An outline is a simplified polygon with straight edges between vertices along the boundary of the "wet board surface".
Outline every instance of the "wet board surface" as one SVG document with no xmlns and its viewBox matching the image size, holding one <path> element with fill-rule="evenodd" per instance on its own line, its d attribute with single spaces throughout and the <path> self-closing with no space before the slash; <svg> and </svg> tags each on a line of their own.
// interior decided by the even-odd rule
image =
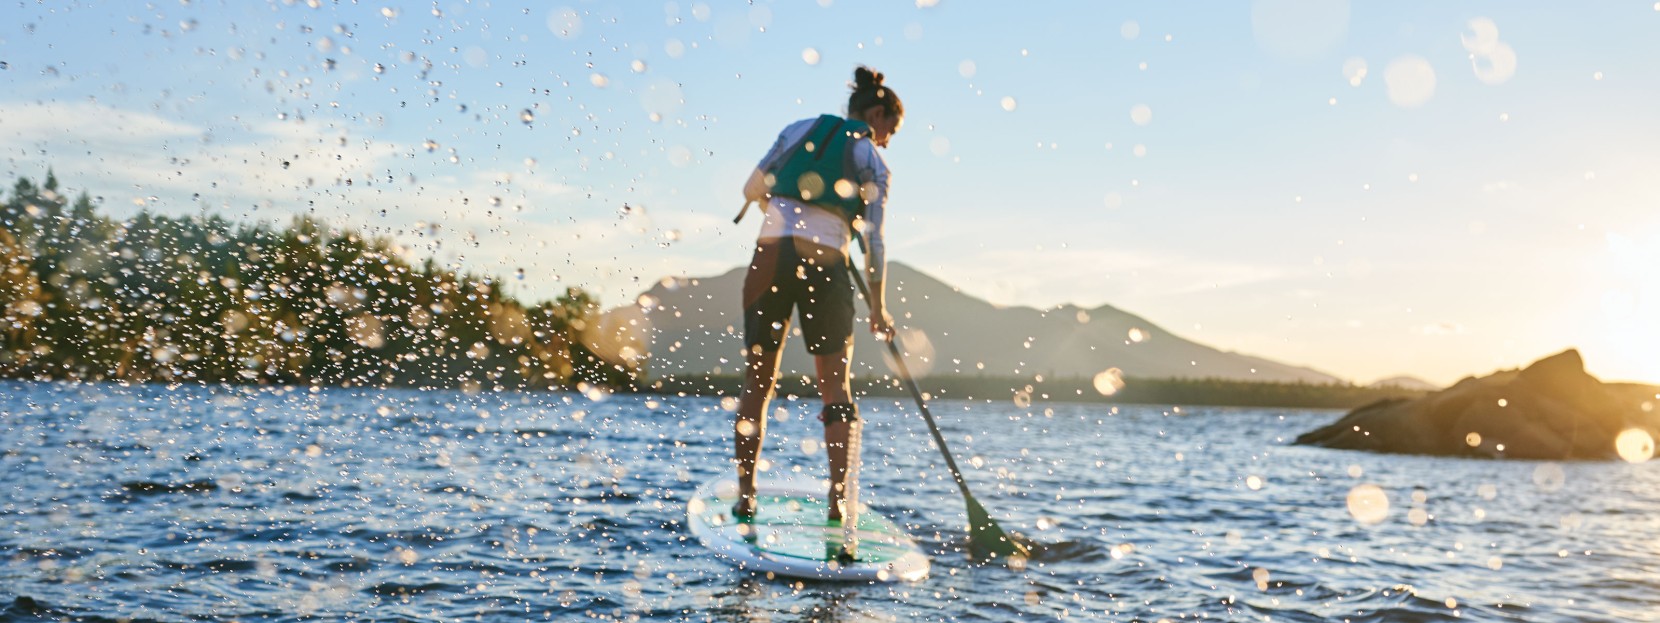
<svg viewBox="0 0 1660 623">
<path fill-rule="evenodd" d="M 752 521 L 737 521 L 730 512 L 738 496 L 737 482 L 729 475 L 711 481 L 698 488 L 688 503 L 689 528 L 700 544 L 744 570 L 808 579 L 860 581 L 916 581 L 927 577 L 930 562 L 912 538 L 887 518 L 864 506 L 858 520 L 858 545 L 856 559 L 846 565 L 834 560 L 844 537 L 842 525 L 827 523 L 826 481 L 807 479 L 785 480 L 762 480 L 757 484 L 758 512 Z"/>
</svg>

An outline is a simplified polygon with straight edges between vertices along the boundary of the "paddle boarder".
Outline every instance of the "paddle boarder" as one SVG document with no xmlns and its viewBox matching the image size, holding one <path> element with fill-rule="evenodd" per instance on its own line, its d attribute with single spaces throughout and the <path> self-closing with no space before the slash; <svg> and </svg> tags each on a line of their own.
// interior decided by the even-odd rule
<svg viewBox="0 0 1660 623">
<path fill-rule="evenodd" d="M 884 74 L 862 66 L 856 69 L 845 118 L 831 115 L 797 121 L 783 129 L 744 187 L 745 211 L 751 202 L 763 204 L 763 222 L 743 288 L 746 375 L 736 415 L 734 448 L 740 496 L 732 511 L 739 520 L 752 519 L 757 511 L 756 468 L 764 440 L 767 408 L 775 387 L 778 365 L 794 310 L 799 310 L 802 335 L 816 368 L 830 480 L 828 521 L 840 522 L 851 463 L 857 461 L 859 414 L 848 387 L 856 297 L 850 278 L 850 241 L 860 238 L 865 258 L 864 276 L 868 282 L 869 330 L 881 340 L 892 340 L 893 324 L 884 304 L 885 251 L 884 226 L 890 172 L 876 148 L 885 147 L 902 125 L 904 110 L 898 95 L 884 84 Z"/>
</svg>

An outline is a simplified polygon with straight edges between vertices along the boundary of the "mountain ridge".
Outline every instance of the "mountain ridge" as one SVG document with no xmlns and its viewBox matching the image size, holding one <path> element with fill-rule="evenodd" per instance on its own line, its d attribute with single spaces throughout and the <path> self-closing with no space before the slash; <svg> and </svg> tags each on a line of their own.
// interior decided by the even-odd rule
<svg viewBox="0 0 1660 623">
<path fill-rule="evenodd" d="M 1336 376 L 1314 369 L 1204 345 L 1172 333 L 1145 318 L 1105 303 L 1091 309 L 1068 304 L 1045 310 L 1027 306 L 1000 306 L 975 297 L 903 263 L 892 262 L 888 274 L 888 300 L 911 371 L 919 377 L 944 374 L 1012 376 L 1091 377 L 1107 373 L 1136 378 L 1211 378 L 1268 382 L 1345 383 Z M 615 337 L 609 349 L 640 365 L 648 377 L 737 373 L 742 367 L 742 326 L 738 305 L 745 265 L 711 277 L 664 277 L 630 304 L 605 311 L 596 333 Z M 853 367 L 855 374 L 891 374 L 883 348 L 866 332 L 862 319 L 857 321 Z M 813 374 L 811 361 L 792 326 L 781 367 L 781 374 Z"/>
</svg>

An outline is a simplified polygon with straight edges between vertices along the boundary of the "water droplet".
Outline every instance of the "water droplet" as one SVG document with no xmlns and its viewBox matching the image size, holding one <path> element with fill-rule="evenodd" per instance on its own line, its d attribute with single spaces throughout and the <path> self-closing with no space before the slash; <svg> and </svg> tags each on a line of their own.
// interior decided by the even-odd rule
<svg viewBox="0 0 1660 623">
<path fill-rule="evenodd" d="M 1017 107 L 1017 101 L 1011 96 L 1006 96 L 1001 99 L 1000 104 L 1003 110 L 1013 112 Z"/>
<path fill-rule="evenodd" d="M 1429 517 L 1428 512 L 1422 508 L 1411 508 L 1407 514 L 1408 522 L 1415 526 L 1422 526 L 1428 523 Z"/>
<path fill-rule="evenodd" d="M 1350 58 L 1343 64 L 1342 73 L 1351 86 L 1357 87 L 1361 85 L 1368 73 L 1368 69 L 1366 61 L 1360 58 Z"/>
<path fill-rule="evenodd" d="M 580 35 L 582 31 L 583 21 L 580 15 L 574 9 L 567 7 L 562 7 L 552 11 L 547 18 L 546 25 L 551 32 L 562 39 L 571 39 Z"/>
<path fill-rule="evenodd" d="M 1152 114 L 1151 108 L 1144 104 L 1139 104 L 1132 107 L 1130 113 L 1130 118 L 1136 125 L 1145 126 L 1151 122 Z"/>
<path fill-rule="evenodd" d="M 1485 17 L 1478 17 L 1467 22 L 1468 31 L 1460 34 L 1460 38 L 1464 48 L 1472 54 L 1488 54 L 1494 51 L 1499 43 L 1499 35 L 1498 28 L 1494 21 Z"/>
<path fill-rule="evenodd" d="M 534 113 L 529 109 L 523 109 L 520 114 L 521 121 L 527 125 L 529 125 L 534 121 L 535 117 Z"/>
<path fill-rule="evenodd" d="M 802 58 L 805 63 L 809 65 L 817 65 L 821 59 L 820 54 L 815 48 L 808 47 L 803 50 L 802 54 Z"/>
<path fill-rule="evenodd" d="M 1353 487 L 1347 496 L 1346 503 L 1348 510 L 1353 517 L 1362 524 L 1373 525 L 1380 523 L 1387 518 L 1389 507 L 1388 497 L 1385 491 L 1377 485 L 1371 484 L 1363 484 Z"/>
<path fill-rule="evenodd" d="M 944 156 L 950 153 L 951 145 L 949 139 L 943 136 L 935 136 L 930 141 L 930 151 L 936 156 Z M 845 180 L 838 180 L 837 184 L 838 190 Z M 848 186 L 851 187 L 851 182 Z M 850 194 L 845 196 L 851 196 Z"/>
<path fill-rule="evenodd" d="M 1542 463 L 1535 468 L 1532 477 L 1534 483 L 1542 492 L 1553 492 L 1561 490 L 1565 483 L 1566 476 L 1564 470 L 1558 465 L 1554 463 Z"/>
<path fill-rule="evenodd" d="M 1129 20 L 1122 23 L 1120 29 L 1120 33 L 1123 38 L 1127 40 L 1134 40 L 1138 38 L 1140 33 L 1140 27 L 1137 21 Z"/>
<path fill-rule="evenodd" d="M 1501 84 L 1513 77 L 1517 69 L 1517 57 L 1515 52 L 1508 43 L 1499 42 L 1491 53 L 1481 54 L 1473 54 L 1471 58 L 1472 66 L 1476 76 L 1483 84 L 1494 85 Z"/>
<path fill-rule="evenodd" d="M 590 76 L 590 83 L 597 88 L 604 88 L 608 86 L 610 80 L 603 74 L 599 73 L 595 73 Z"/>
<path fill-rule="evenodd" d="M 1424 105 L 1434 94 L 1436 83 L 1435 71 L 1428 61 L 1421 57 L 1409 55 L 1394 59 L 1386 68 L 1384 78 L 1391 102 L 1398 106 L 1412 108 Z"/>
<path fill-rule="evenodd" d="M 1097 374 L 1093 378 L 1092 385 L 1097 392 L 1104 396 L 1112 396 L 1125 387 L 1121 368 L 1111 367 Z"/>
<path fill-rule="evenodd" d="M 1615 448 L 1620 458 L 1628 462 L 1635 463 L 1645 462 L 1653 458 L 1655 454 L 1655 441 L 1652 435 L 1646 430 L 1638 428 L 1630 428 L 1619 433 L 1615 440 Z"/>
</svg>

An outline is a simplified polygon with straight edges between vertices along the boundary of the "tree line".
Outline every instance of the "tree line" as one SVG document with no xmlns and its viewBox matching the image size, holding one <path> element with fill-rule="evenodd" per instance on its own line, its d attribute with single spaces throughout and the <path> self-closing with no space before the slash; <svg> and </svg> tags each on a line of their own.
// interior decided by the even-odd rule
<svg viewBox="0 0 1660 623">
<path fill-rule="evenodd" d="M 1127 378 L 1109 394 L 1103 394 L 1089 377 L 1046 378 L 948 374 L 917 378 L 918 387 L 931 398 L 947 399 L 1013 401 L 1016 405 L 1049 402 L 1082 402 L 1128 404 L 1349 409 L 1385 399 L 1420 397 L 1426 392 L 1395 387 L 1374 387 L 1335 383 L 1328 384 L 1242 381 L 1216 378 Z M 738 396 L 744 379 L 737 375 L 691 375 L 672 375 L 653 380 L 642 389 L 657 393 Z M 859 395 L 909 398 L 909 390 L 894 375 L 856 375 L 853 381 L 853 392 Z M 816 397 L 818 393 L 810 381 L 799 376 L 780 377 L 777 394 Z"/>
<path fill-rule="evenodd" d="M 497 278 L 441 270 L 430 258 L 417 265 L 399 256 L 389 239 L 334 229 L 314 219 L 299 216 L 286 226 L 234 223 L 217 216 L 174 217 L 143 211 L 123 221 L 104 216 L 86 193 L 69 202 L 51 172 L 41 184 L 20 176 L 0 207 L 0 378 L 47 380 L 348 385 L 482 388 L 567 388 L 583 383 L 627 388 L 638 374 L 629 362 L 606 361 L 584 339 L 599 315 L 599 301 L 577 287 L 552 300 L 527 305 L 504 292 Z"/>
<path fill-rule="evenodd" d="M 598 300 L 577 287 L 553 300 L 526 305 L 504 292 L 497 278 L 442 270 L 430 259 L 415 264 L 401 257 L 390 239 L 334 229 L 312 218 L 298 217 L 286 226 L 235 223 L 214 215 L 176 217 L 143 211 L 125 220 L 110 219 L 85 193 L 69 202 L 50 172 L 42 184 L 20 177 L 0 204 L 0 379 L 543 389 L 570 389 L 585 383 L 617 390 L 702 395 L 737 395 L 743 379 L 735 375 L 666 375 L 644 382 L 636 362 L 603 352 Z M 1332 384 L 1242 382 L 1220 379 L 1129 379 L 1105 396 L 1086 378 L 1028 378 L 944 375 L 920 379 L 923 391 L 936 398 L 1165 404 L 1349 408 L 1384 398 L 1422 395 L 1408 390 Z M 862 395 L 905 396 L 907 391 L 892 375 L 863 374 L 854 378 L 855 390 Z M 816 397 L 816 389 L 800 378 L 780 378 L 779 393 Z"/>
</svg>

